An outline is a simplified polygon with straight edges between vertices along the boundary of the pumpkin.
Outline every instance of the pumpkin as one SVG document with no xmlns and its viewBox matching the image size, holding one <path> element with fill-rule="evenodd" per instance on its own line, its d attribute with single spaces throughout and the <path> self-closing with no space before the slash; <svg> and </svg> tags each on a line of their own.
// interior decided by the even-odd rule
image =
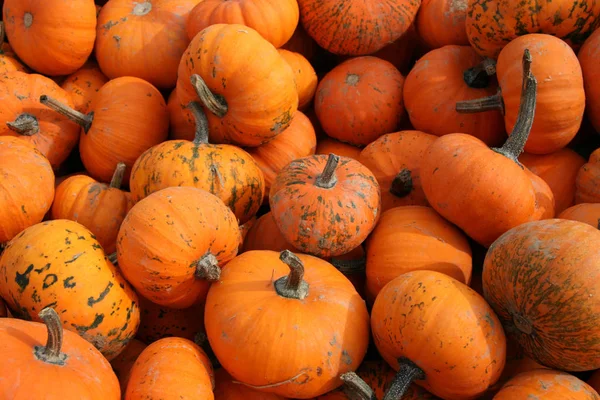
<svg viewBox="0 0 600 400">
<path fill-rule="evenodd" d="M 519 374 L 506 383 L 502 389 L 495 395 L 494 400 L 510 400 L 522 398 L 535 398 L 585 400 L 598 400 L 600 397 L 596 391 L 590 386 L 576 377 L 565 372 L 546 369 L 538 369 Z"/>
<path fill-rule="evenodd" d="M 251 148 L 247 148 L 248 153 L 252 156 L 260 168 L 265 179 L 265 200 L 267 200 L 270 188 L 278 173 L 288 164 L 292 161 L 300 158 L 310 156 L 315 154 L 317 142 L 315 131 L 309 119 L 302 112 L 297 111 L 289 127 L 271 141 L 258 147 Z"/>
<path fill-rule="evenodd" d="M 4 398 L 17 400 L 61 398 L 59 399 L 120 400 L 119 383 L 107 360 L 89 343 L 74 333 L 63 329 L 61 325 L 61 318 L 53 308 L 47 307 L 40 311 L 38 319 L 45 323 L 24 321 L 19 319 L 6 318 L 0 319 L 0 357 L 3 361 L 0 365 L 0 392 Z"/>
<path fill-rule="evenodd" d="M 97 36 L 95 54 L 102 72 L 112 79 L 124 76 L 141 78 L 162 89 L 169 89 L 175 87 L 179 62 L 189 42 L 186 32 L 186 23 L 191 10 L 202 0 L 157 0 L 136 2 L 129 0 L 110 0 L 102 8 L 98 17 Z"/>
<path fill-rule="evenodd" d="M 464 284 L 440 272 L 421 270 L 400 275 L 385 285 L 378 294 L 371 313 L 371 325 L 375 344 L 381 355 L 399 373 L 384 399 L 399 399 L 413 380 L 428 391 L 442 398 L 474 398 L 480 395 L 498 380 L 505 365 L 506 339 L 500 322 L 491 308 L 480 295 Z"/>
<path fill-rule="evenodd" d="M 258 218 L 254 224 L 249 230 L 244 241 L 242 252 L 257 250 L 267 250 L 278 251 L 289 250 L 295 252 L 299 251 L 288 243 L 278 227 L 273 216 L 272 212 L 269 211 Z"/>
<path fill-rule="evenodd" d="M 299 100 L 298 109 L 305 109 L 312 101 L 317 88 L 317 84 L 318 82 L 316 72 L 310 63 L 302 54 L 293 52 L 283 49 L 279 49 L 278 52 L 292 69 L 294 73 Z"/>
<path fill-rule="evenodd" d="M 319 48 L 315 41 L 309 36 L 301 24 L 299 23 L 296 28 L 292 36 L 281 48 L 290 51 L 301 54 L 308 60 L 313 60 L 316 53 L 318 53 Z"/>
<path fill-rule="evenodd" d="M 501 144 L 506 138 L 502 114 L 497 110 L 480 113 L 458 113 L 454 104 L 458 101 L 475 99 L 496 94 L 498 87 L 496 80 L 488 74 L 494 72 L 494 63 L 479 56 L 470 46 L 448 45 L 429 52 L 419 59 L 407 76 L 403 94 L 406 107 L 410 120 L 415 129 L 439 136 L 457 132 L 466 133 L 477 137 L 489 145 L 494 146 Z"/>
<path fill-rule="evenodd" d="M 38 102 L 40 95 L 47 94 L 68 105 L 73 106 L 71 96 L 50 79 L 38 74 L 29 74 L 22 72 L 11 72 L 0 76 L 0 102 L 4 105 L 0 110 L 0 135 L 13 135 L 30 142 L 49 160 L 53 168 L 57 169 L 66 159 L 79 140 L 80 133 L 79 127 L 63 116 L 52 112 Z"/>
<path fill-rule="evenodd" d="M 361 148 L 327 137 L 318 140 L 316 149 L 315 154 L 320 154 L 327 155 L 333 153 L 341 156 L 358 160 L 361 152 Z"/>
<path fill-rule="evenodd" d="M 588 117 L 597 132 L 600 132 L 600 75 L 597 66 L 600 62 L 600 30 L 596 30 L 585 42 L 578 53 L 578 59 L 581 66 L 582 70 L 586 100 L 586 108 Z"/>
<path fill-rule="evenodd" d="M 102 182 L 109 182 L 118 163 L 123 162 L 127 167 L 123 180 L 124 184 L 128 184 L 131 167 L 135 161 L 144 151 L 167 138 L 169 118 L 165 102 L 159 91 L 149 83 L 141 79 L 133 77 L 120 77 L 107 82 L 95 95 L 87 115 L 75 110 L 51 96 L 42 95 L 39 101 L 48 107 L 78 123 L 83 129 L 79 146 L 81 161 L 92 177 Z"/>
<path fill-rule="evenodd" d="M 290 124 L 298 106 L 298 96 L 294 82 L 294 73 L 272 45 L 251 28 L 237 24 L 215 24 L 204 29 L 192 40 L 182 58 L 178 72 L 178 96 L 181 104 L 185 106 L 191 102 L 200 99 L 207 112 L 212 143 L 232 143 L 242 146 L 254 147 L 268 142 L 286 129 Z"/>
<path fill-rule="evenodd" d="M 215 385 L 214 396 L 215 400 L 237 400 L 241 399 L 250 400 L 285 400 L 285 398 L 272 393 L 267 393 L 257 390 L 235 381 L 223 367 L 215 371 Z"/>
<path fill-rule="evenodd" d="M 590 156 L 588 162 L 583 165 L 579 170 L 576 177 L 575 204 L 588 203 L 600 203 L 600 149 L 596 149 Z"/>
<path fill-rule="evenodd" d="M 61 87 L 70 94 L 73 101 L 73 108 L 82 113 L 87 114 L 90 110 L 91 103 L 93 98 L 103 85 L 108 82 L 108 79 L 102 72 L 95 61 L 89 60 L 83 67 L 69 76 L 62 82 Z"/>
<path fill-rule="evenodd" d="M 137 201 L 164 188 L 175 186 L 190 186 L 206 190 L 220 198 L 234 213 L 241 223 L 248 221 L 258 210 L 263 201 L 265 182 L 260 166 L 251 155 L 236 146 L 228 145 L 214 145 L 208 144 L 207 120 L 202 108 L 196 104 L 191 104 L 197 123 L 197 131 L 195 141 L 179 140 L 166 141 L 147 150 L 137 159 L 132 169 L 130 187 L 133 198 Z"/>
<path fill-rule="evenodd" d="M 467 0 L 423 0 L 418 12 L 416 20 L 417 30 L 422 41 L 428 48 L 434 49 L 449 45 L 469 46 L 469 40 L 467 36 L 465 23 L 468 5 Z"/>
<path fill-rule="evenodd" d="M 0 260 L 0 278 L 3 283 L 0 287 L 0 296 L 5 299 L 12 313 L 19 318 L 38 320 L 36 314 L 50 304 L 60 315 L 65 328 L 77 333 L 98 348 L 109 361 L 116 356 L 135 335 L 139 325 L 139 314 L 138 297 L 116 268 L 106 258 L 101 246 L 90 231 L 76 222 L 68 220 L 53 220 L 34 225 L 26 229 L 8 244 Z"/>
<path fill-rule="evenodd" d="M 211 364 L 205 352 L 197 345 L 186 339 L 173 337 L 159 340 L 153 343 L 143 350 L 132 367 L 125 395 L 125 400 L 160 399 L 198 399 L 213 400 L 214 374 Z"/>
<path fill-rule="evenodd" d="M 418 131 L 402 131 L 382 136 L 364 148 L 357 160 L 367 167 L 375 176 L 381 188 L 382 206 L 382 212 L 394 207 L 406 205 L 428 205 L 426 198 L 421 186 L 420 177 L 420 164 L 425 152 L 437 137 Z"/>
<path fill-rule="evenodd" d="M 328 262 L 312 256 L 284 251 L 280 253 L 265 250 L 246 252 L 233 259 L 222 272 L 220 280 L 210 287 L 205 310 L 205 326 L 210 345 L 223 367 L 238 381 L 254 389 L 287 397 L 305 399 L 321 395 L 341 385 L 336 377 L 345 372 L 355 370 L 361 362 L 366 352 L 369 338 L 368 314 L 365 303 L 348 280 Z"/>
<path fill-rule="evenodd" d="M 168 98 L 167 107 L 169 115 L 170 127 L 169 138 L 173 140 L 193 140 L 195 136 L 195 123 L 193 115 L 186 106 L 181 105 L 177 93 L 177 87 L 170 94 Z"/>
<path fill-rule="evenodd" d="M 372 56 L 380 58 L 391 63 L 405 76 L 409 73 L 414 63 L 414 57 L 417 46 L 420 39 L 415 27 L 415 23 L 413 23 L 406 32 L 395 41 L 382 48 L 382 49 L 372 54 Z"/>
<path fill-rule="evenodd" d="M 18 60 L 9 45 L 5 41 L 5 31 L 4 24 L 1 20 L 0 23 L 0 74 L 4 74 L 8 72 L 20 71 L 23 72 L 28 72 L 27 68 Z"/>
<path fill-rule="evenodd" d="M 90 0 L 49 0 L 41 3 L 35 0 L 5 0 L 3 8 L 3 19 L 7 37 L 14 51 L 25 64 L 41 74 L 54 76 L 71 74 L 82 67 L 92 52 L 96 36 L 96 12 L 94 2 Z"/>
<path fill-rule="evenodd" d="M 203 333 L 204 329 L 203 319 L 204 309 L 204 303 L 195 304 L 188 308 L 182 309 L 175 309 L 169 308 L 155 304 L 141 296 L 140 300 L 141 320 L 140 326 L 136 337 L 145 343 L 149 344 L 166 337 L 182 337 L 193 341 L 198 333 Z"/>
<path fill-rule="evenodd" d="M 430 270 L 443 273 L 465 284 L 469 284 L 471 279 L 472 261 L 471 250 L 467 239 L 462 232 L 429 207 L 415 206 L 405 206 L 390 209 L 382 213 L 380 220 L 367 241 L 366 282 L 368 297 L 372 303 L 377 295 L 386 284 L 398 276 L 415 270 Z"/>
<path fill-rule="evenodd" d="M 131 370 L 138 357 L 147 346 L 146 344 L 136 339 L 132 339 L 119 355 L 111 361 L 112 368 L 118 378 L 122 394 L 125 394 Z"/>
<path fill-rule="evenodd" d="M 211 25 L 220 24 L 238 24 L 247 26 L 255 30 L 265 39 L 277 48 L 285 44 L 292 36 L 299 22 L 299 12 L 297 0 L 237 0 L 233 1 L 225 0 L 201 0 L 197 6 L 191 11 L 187 25 L 187 36 L 192 41 L 196 34 Z"/>
<path fill-rule="evenodd" d="M 324 49 L 335 54 L 359 56 L 374 53 L 397 39 L 408 30 L 414 20 L 422 0 L 377 0 L 375 3 L 363 0 L 298 0 L 300 11 L 300 19 L 308 34 Z"/>
<path fill-rule="evenodd" d="M 329 137 L 358 146 L 368 144 L 382 135 L 396 131 L 404 112 L 403 95 L 404 76 L 390 63 L 375 57 L 366 56 L 351 59 L 340 64 L 326 74 L 319 83 L 315 96 L 315 110 L 322 127 Z"/>
<path fill-rule="evenodd" d="M 110 185 L 103 184 L 88 176 L 82 175 L 76 175 L 69 178 L 58 185 L 51 211 L 52 219 L 68 219 L 78 222 L 90 230 L 108 255 L 116 250 L 116 239 L 121 224 L 127 213 L 134 204 L 129 193 L 119 190 L 126 167 L 124 163 L 119 163 L 112 178 Z"/>
<path fill-rule="evenodd" d="M 219 268 L 233 258 L 237 253 L 240 240 L 239 228 L 233 212 L 217 197 L 201 189 L 190 187 L 170 187 L 151 194 L 134 205 L 123 222 L 117 240 L 117 254 L 119 266 L 123 274 L 141 296 L 161 306 L 183 309 L 203 300 L 208 290 L 209 280 L 219 279 Z"/>
<path fill-rule="evenodd" d="M 496 0 L 469 1 L 467 6 L 466 27 L 467 35 L 470 43 L 479 54 L 489 57 L 496 58 L 506 44 L 523 35 L 534 33 L 553 35 L 564 40 L 572 46 L 578 47 L 600 24 L 600 3 L 592 3 L 569 0 L 549 1 L 541 3 L 531 0 L 517 2 Z M 552 74 L 553 79 L 557 78 L 556 74 Z M 556 64 L 561 65 L 563 61 Z"/>
<path fill-rule="evenodd" d="M 276 223 L 287 242 L 303 252 L 323 257 L 331 257 L 347 253 L 362 243 L 373 229 L 379 217 L 381 202 L 380 188 L 373 174 L 364 166 L 355 160 L 331 154 L 328 156 L 316 155 L 294 160 L 280 171 L 270 189 L 269 204 Z"/>
<path fill-rule="evenodd" d="M 565 210 L 557 216 L 557 218 L 578 221 L 586 223 L 596 228 L 600 229 L 600 203 L 580 203 Z"/>
<path fill-rule="evenodd" d="M 54 184 L 55 177 L 49 162 L 32 144 L 18 138 L 9 136 L 0 136 L 0 179 L 2 183 L 0 187 L 0 244 L 0 254 L 4 244 L 25 229 L 42 221 L 46 213 L 51 207 L 55 193 Z"/>
</svg>

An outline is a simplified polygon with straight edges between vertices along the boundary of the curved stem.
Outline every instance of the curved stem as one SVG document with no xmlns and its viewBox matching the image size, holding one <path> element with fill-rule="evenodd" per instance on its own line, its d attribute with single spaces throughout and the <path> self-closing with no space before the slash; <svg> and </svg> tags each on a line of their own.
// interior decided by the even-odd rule
<svg viewBox="0 0 600 400">
<path fill-rule="evenodd" d="M 459 113 L 476 113 L 495 110 L 499 110 L 504 116 L 505 112 L 505 107 L 500 88 L 498 92 L 494 95 L 482 98 L 462 101 L 456 103 L 455 110 Z"/>
<path fill-rule="evenodd" d="M 308 294 L 309 287 L 308 283 L 303 280 L 304 272 L 304 265 L 298 257 L 289 250 L 285 250 L 280 253 L 280 260 L 286 264 L 290 269 L 290 274 L 279 279 L 274 282 L 275 289 L 278 295 L 288 298 L 301 300 L 305 298 Z"/>
<path fill-rule="evenodd" d="M 399 358 L 400 367 L 389 389 L 382 400 L 396 400 L 402 398 L 411 384 L 412 384 L 414 380 L 421 380 L 425 379 L 425 374 L 419 367 L 407 358 Z"/>
<path fill-rule="evenodd" d="M 398 173 L 392 182 L 389 192 L 394 195 L 400 198 L 406 197 L 412 192 L 413 188 L 413 182 L 412 178 L 411 171 L 405 168 Z"/>
<path fill-rule="evenodd" d="M 337 182 L 337 178 L 335 172 L 339 163 L 340 157 L 332 153 L 329 154 L 327 162 L 324 168 L 322 173 L 317 177 L 315 184 L 317 187 L 329 189 L 334 187 Z"/>
<path fill-rule="evenodd" d="M 115 252 L 108 255 L 107 256 L 108 260 L 115 265 L 116 265 L 118 261 L 117 256 L 117 252 Z"/>
<path fill-rule="evenodd" d="M 31 136 L 39 132 L 39 124 L 37 119 L 34 115 L 27 113 L 21 113 L 15 120 L 11 122 L 6 122 L 9 129 L 21 135 L 26 136 Z"/>
<path fill-rule="evenodd" d="M 523 65 L 523 78 L 519 112 L 512 132 L 507 140 L 501 148 L 491 148 L 496 152 L 505 156 L 513 161 L 522 167 L 518 160 L 519 155 L 522 153 L 531 130 L 534 120 L 536 106 L 537 92 L 537 81 L 531 70 L 532 57 L 528 49 L 525 48 L 522 61 Z"/>
<path fill-rule="evenodd" d="M 348 372 L 341 375 L 340 378 L 344 383 L 344 387 L 343 390 L 349 400 L 378 400 L 374 392 L 370 386 L 354 372 Z"/>
<path fill-rule="evenodd" d="M 39 101 L 43 104 L 57 112 L 63 115 L 79 125 L 83 128 L 85 133 L 89 132 L 93 119 L 93 114 L 91 113 L 86 115 L 80 112 L 75 110 L 68 106 L 61 103 L 57 100 L 53 98 L 46 95 L 42 95 Z"/>
<path fill-rule="evenodd" d="M 67 355 L 63 353 L 61 353 L 63 341 L 63 330 L 60 318 L 54 309 L 50 307 L 45 307 L 38 315 L 45 323 L 48 334 L 46 346 L 34 346 L 34 353 L 38 360 L 53 364 L 64 365 Z"/>
<path fill-rule="evenodd" d="M 213 254 L 209 252 L 204 255 L 201 259 L 197 261 L 196 266 L 196 271 L 195 276 L 199 279 L 204 279 L 210 282 L 218 281 L 220 278 L 220 273 L 221 271 L 218 265 L 218 260 Z"/>
<path fill-rule="evenodd" d="M 191 77 L 191 83 L 195 90 L 203 105 L 210 111 L 215 115 L 220 118 L 224 117 L 228 111 L 228 107 L 225 99 L 221 96 L 215 94 L 210 90 L 201 76 L 197 74 L 193 74 Z"/>
<path fill-rule="evenodd" d="M 205 113 L 201 106 L 198 102 L 192 101 L 187 106 L 190 110 L 194 118 L 195 122 L 195 136 L 193 142 L 196 145 L 205 144 L 209 144 L 209 132 L 208 121 Z"/>
<path fill-rule="evenodd" d="M 485 88 L 489 86 L 490 81 L 490 77 L 496 74 L 496 61 L 490 58 L 485 57 L 483 61 L 476 66 L 468 69 L 464 71 L 463 75 L 463 79 L 468 86 L 472 88 Z"/>
<path fill-rule="evenodd" d="M 366 269 L 366 260 L 364 257 L 360 259 L 349 260 L 345 260 L 334 258 L 332 258 L 330 262 L 341 272 L 345 275 L 350 275 L 363 273 Z"/>
<path fill-rule="evenodd" d="M 113 188 L 120 189 L 122 185 L 122 183 L 126 169 L 126 164 L 120 161 L 117 165 L 113 175 L 110 183 L 110 187 Z"/>
</svg>

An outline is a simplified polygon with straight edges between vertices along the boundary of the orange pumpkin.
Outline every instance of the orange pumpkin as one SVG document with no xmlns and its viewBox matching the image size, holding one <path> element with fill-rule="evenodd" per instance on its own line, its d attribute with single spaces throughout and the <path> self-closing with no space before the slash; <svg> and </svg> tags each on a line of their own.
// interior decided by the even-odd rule
<svg viewBox="0 0 600 400">
<path fill-rule="evenodd" d="M 507 382 L 504 386 L 494 397 L 495 400 L 509 400 L 530 398 L 533 399 L 537 398 L 583 400 L 598 400 L 600 397 L 596 391 L 590 386 L 576 377 L 565 372 L 547 369 L 538 369 L 519 374 Z"/>
<path fill-rule="evenodd" d="M 123 219 L 133 205 L 132 199 L 130 194 L 120 189 L 123 176 L 126 167 L 124 163 L 119 163 L 112 178 L 110 185 L 103 184 L 88 176 L 82 175 L 76 175 L 69 178 L 58 185 L 51 211 L 52 219 L 68 219 L 78 222 L 90 230 L 108 255 L 116 251 L 116 238 Z"/>
<path fill-rule="evenodd" d="M 318 79 L 314 69 L 310 63 L 302 54 L 293 52 L 283 49 L 278 49 L 279 53 L 293 70 L 295 77 L 296 86 L 299 99 L 298 109 L 305 109 L 312 101 L 317 88 Z"/>
<path fill-rule="evenodd" d="M 82 113 L 86 114 L 90 112 L 90 108 L 93 98 L 103 85 L 107 83 L 108 79 L 102 72 L 95 61 L 89 60 L 83 67 L 69 76 L 62 82 L 61 87 L 71 95 L 73 102 L 74 109 Z"/>
<path fill-rule="evenodd" d="M 596 149 L 590 156 L 588 162 L 583 165 L 578 171 L 576 179 L 575 204 L 588 203 L 600 203 L 600 149 Z"/>
<path fill-rule="evenodd" d="M 160 339 L 167 337 L 179 337 L 188 339 L 194 341 L 198 333 L 204 333 L 204 328 L 203 318 L 204 310 L 204 303 L 195 304 L 188 308 L 182 309 L 175 309 L 169 308 L 155 304 L 141 296 L 140 300 L 141 320 L 137 335 L 137 338 L 148 344 L 152 343 Z"/>
<path fill-rule="evenodd" d="M 290 124 L 298 106 L 298 96 L 294 82 L 294 73 L 272 45 L 251 28 L 237 24 L 216 24 L 208 27 L 195 36 L 182 57 L 178 72 L 178 95 L 180 102 L 184 106 L 199 99 L 207 110 L 212 143 L 233 143 L 242 146 L 254 147 L 268 142 L 286 129 Z"/>
<path fill-rule="evenodd" d="M 326 74 L 319 83 L 315 96 L 315 110 L 322 127 L 327 135 L 344 142 L 359 146 L 368 144 L 384 134 L 396 131 L 404 113 L 403 92 L 404 78 L 401 74 L 391 63 L 375 57 L 356 57 L 340 64 Z"/>
<path fill-rule="evenodd" d="M 205 352 L 197 345 L 187 339 L 179 338 L 165 338 L 155 342 L 142 351 L 131 369 L 130 375 L 124 399 L 131 400 L 162 399 L 194 399 L 213 400 L 214 374 L 211 364 Z"/>
<path fill-rule="evenodd" d="M 244 241 L 242 252 L 257 250 L 267 250 L 278 251 L 289 250 L 295 252 L 299 251 L 288 243 L 279 229 L 271 212 L 269 211 L 258 218 L 254 224 L 249 230 Z"/>
<path fill-rule="evenodd" d="M 41 74 L 54 76 L 71 74 L 82 67 L 92 52 L 96 36 L 96 10 L 93 0 L 49 0 L 42 2 L 34 0 L 4 0 L 3 17 L 7 36 L 12 48 L 21 60 L 31 68 Z"/>
<path fill-rule="evenodd" d="M 278 174 L 270 190 L 269 201 L 271 210 L 276 223 L 287 242 L 303 252 L 323 257 L 336 256 L 347 253 L 362 243 L 373 229 L 379 217 L 381 206 L 380 188 L 373 174 L 363 165 L 352 159 L 330 154 L 329 157 L 317 155 L 294 160 Z"/>
<path fill-rule="evenodd" d="M 183 309 L 203 300 L 208 290 L 209 280 L 218 279 L 220 267 L 236 256 L 240 240 L 239 228 L 233 212 L 217 197 L 203 190 L 191 187 L 170 187 L 151 194 L 134 205 L 123 222 L 117 240 L 117 256 L 120 269 L 127 279 L 143 297 L 159 305 Z"/>
<path fill-rule="evenodd" d="M 88 342 L 72 332 L 62 329 L 61 318 L 54 309 L 48 307 L 41 310 L 38 319 L 43 320 L 45 324 L 9 318 L 0 319 L 0 357 L 3 361 L 0 365 L 0 392 L 5 399 L 19 400 L 40 399 L 57 399 L 74 400 L 78 399 L 99 400 L 120 400 L 119 383 L 107 360 Z"/>
<path fill-rule="evenodd" d="M 3 245 L 25 229 L 42 221 L 43 217 L 51 207 L 55 192 L 54 185 L 55 177 L 49 162 L 32 144 L 18 138 L 9 136 L 0 136 L 0 179 L 2 183 L 0 187 L 0 243 L 0 255 Z"/>
<path fill-rule="evenodd" d="M 583 222 L 600 229 L 600 203 L 580 203 L 565 210 L 557 216 L 557 218 L 578 221 Z"/>
<path fill-rule="evenodd" d="M 578 59 L 582 69 L 586 99 L 586 105 L 587 115 L 596 131 L 600 133 L 600 72 L 597 67 L 600 63 L 600 30 L 596 30 L 585 42 L 578 53 Z"/>
<path fill-rule="evenodd" d="M 8 244 L 0 260 L 0 278 L 4 284 L 0 286 L 0 296 L 4 298 L 14 315 L 20 318 L 38 320 L 35 314 L 50 304 L 56 309 L 67 329 L 77 333 L 98 348 L 109 361 L 117 355 L 135 335 L 139 324 L 139 309 L 137 296 L 115 267 L 106 259 L 102 248 L 88 229 L 74 221 L 66 220 L 54 220 L 37 224 L 26 229 Z"/>
<path fill-rule="evenodd" d="M 413 58 L 420 38 L 415 27 L 415 23 L 412 23 L 409 28 L 402 36 L 392 43 L 389 44 L 380 50 L 372 54 L 372 56 L 380 58 L 391 63 L 405 76 L 408 74 L 413 66 L 415 60 Z"/>
<path fill-rule="evenodd" d="M 215 386 L 214 395 L 215 400 L 238 400 L 242 399 L 247 400 L 285 400 L 285 398 L 278 395 L 257 390 L 235 381 L 223 367 L 215 371 Z"/>
<path fill-rule="evenodd" d="M 423 0 L 418 12 L 416 20 L 417 29 L 420 37 L 423 42 L 428 48 L 434 49 L 449 45 L 469 46 L 469 41 L 467 36 L 465 23 L 467 8 L 467 0 Z"/>
<path fill-rule="evenodd" d="M 315 154 L 319 154 L 326 155 L 333 153 L 341 156 L 358 160 L 361 152 L 361 148 L 327 137 L 318 140 L 316 149 Z"/>
<path fill-rule="evenodd" d="M 132 339 L 119 355 L 110 362 L 113 370 L 118 378 L 122 394 L 124 395 L 127 387 L 131 370 L 138 357 L 147 346 L 146 344 L 136 339 Z"/>
<path fill-rule="evenodd" d="M 205 326 L 210 345 L 223 367 L 238 381 L 257 390 L 282 396 L 305 399 L 321 395 L 341 385 L 337 377 L 344 372 L 355 370 L 361 362 L 366 352 L 369 338 L 368 314 L 365 303 L 348 280 L 330 264 L 316 257 L 285 251 L 281 253 L 270 251 L 250 251 L 237 256 L 223 269 L 220 280 L 210 287 L 205 310 Z"/>
<path fill-rule="evenodd" d="M 169 138 L 173 140 L 194 140 L 195 136 L 195 127 L 196 125 L 192 113 L 189 111 L 187 106 L 183 106 L 179 101 L 177 93 L 177 86 L 170 94 L 168 98 L 167 107 L 169 115 L 170 127 Z"/>
<path fill-rule="evenodd" d="M 16 55 L 12 52 L 12 48 L 5 41 L 5 32 L 4 23 L 0 20 L 0 74 L 4 74 L 8 72 L 20 71 L 23 72 L 28 72 L 27 68 L 19 61 L 17 60 Z"/>
</svg>

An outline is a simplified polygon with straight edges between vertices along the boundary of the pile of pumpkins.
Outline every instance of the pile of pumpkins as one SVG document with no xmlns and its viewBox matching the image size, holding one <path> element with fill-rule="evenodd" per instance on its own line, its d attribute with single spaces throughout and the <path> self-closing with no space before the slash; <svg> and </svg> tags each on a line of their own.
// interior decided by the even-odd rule
<svg viewBox="0 0 600 400">
<path fill-rule="evenodd" d="M 600 399 L 600 261 L 600 90 L 600 1 L 401 0 L 3 0 L 0 43 L 0 399 L 249 399 Z"/>
</svg>

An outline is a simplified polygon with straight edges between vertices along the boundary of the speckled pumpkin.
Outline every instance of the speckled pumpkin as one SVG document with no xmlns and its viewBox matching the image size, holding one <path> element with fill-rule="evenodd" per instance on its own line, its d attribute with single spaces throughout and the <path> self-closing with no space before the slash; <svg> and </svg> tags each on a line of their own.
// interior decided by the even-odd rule
<svg viewBox="0 0 600 400">
<path fill-rule="evenodd" d="M 145 343 L 149 344 L 165 337 L 182 337 L 194 341 L 197 334 L 204 331 L 204 324 L 203 320 L 204 310 L 204 303 L 195 304 L 190 307 L 183 309 L 174 309 L 158 305 L 140 296 L 140 304 L 141 322 L 136 337 Z"/>
<path fill-rule="evenodd" d="M 65 328 L 77 333 L 101 351 L 108 360 L 116 357 L 134 336 L 138 328 L 140 317 L 137 296 L 116 268 L 106 258 L 101 246 L 90 231 L 76 222 L 68 220 L 54 220 L 37 224 L 23 231 L 8 244 L 0 260 L 0 294 L 6 301 L 13 314 L 20 318 L 40 321 L 36 313 L 51 305 L 59 313 Z"/>
<path fill-rule="evenodd" d="M 576 181 L 575 202 L 576 204 L 585 203 L 600 203 L 600 149 L 596 149 L 590 156 L 588 162 L 581 167 L 577 174 Z"/>
<path fill-rule="evenodd" d="M 85 114 L 89 113 L 92 100 L 95 95 L 105 83 L 109 80 L 102 72 L 99 68 L 96 62 L 92 60 L 88 60 L 81 68 L 69 76 L 62 82 L 61 87 L 71 95 L 73 102 L 74 109 Z"/>
<path fill-rule="evenodd" d="M 494 396 L 494 400 L 536 399 L 555 399 L 584 400 L 598 400 L 600 397 L 596 391 L 589 385 L 576 377 L 565 372 L 547 369 L 538 369 L 519 374 L 507 382 L 499 392 Z"/>
</svg>

